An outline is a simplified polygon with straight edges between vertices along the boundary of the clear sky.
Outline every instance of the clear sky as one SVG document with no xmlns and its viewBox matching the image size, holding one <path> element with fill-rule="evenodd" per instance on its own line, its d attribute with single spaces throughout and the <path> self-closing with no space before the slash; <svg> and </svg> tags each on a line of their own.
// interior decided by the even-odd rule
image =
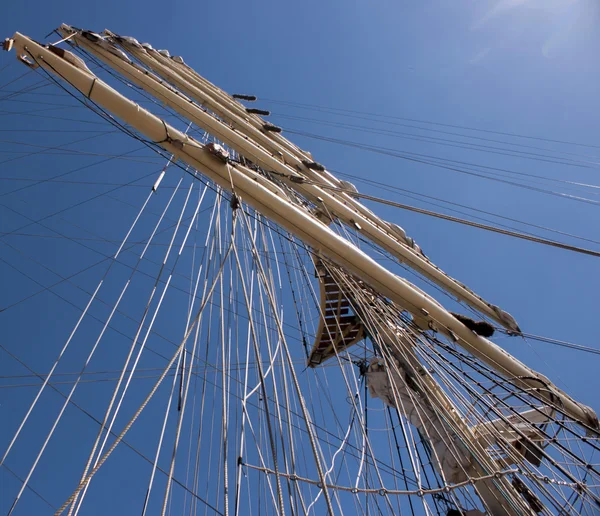
<svg viewBox="0 0 600 516">
<path fill-rule="evenodd" d="M 270 2 L 239 1 L 168 3 L 154 2 L 45 2 L 5 2 L 0 19 L 0 36 L 7 37 L 18 31 L 40 40 L 62 22 L 97 31 L 107 28 L 183 56 L 189 65 L 227 91 L 258 95 L 257 107 L 271 109 L 273 122 L 291 131 L 286 135 L 330 169 L 600 242 L 600 155 L 599 86 L 600 6 L 596 0 L 473 0 L 405 2 L 390 1 Z M 597 330 L 600 286 L 599 259 L 515 239 L 367 202 L 377 213 L 405 228 L 435 263 L 486 299 L 513 314 L 524 331 L 600 349 Z M 579 400 L 600 412 L 599 356 L 533 341 L 502 337 L 495 341 Z M 5 346 L 41 371 L 48 370 L 59 349 L 52 332 L 64 336 L 67 326 L 47 321 L 41 304 L 0 313 L 0 327 L 11 326 L 2 339 Z M 61 204 L 62 190 L 31 190 L 26 194 L 10 194 L 0 198 L 1 231 L 8 232 L 23 223 L 9 208 L 31 214 L 49 213 Z M 419 153 L 421 160 L 455 160 L 454 168 L 488 174 L 493 180 L 296 134 L 292 131 L 393 149 L 397 153 Z M 20 185 L 3 179 L 18 177 L 45 177 L 44 166 L 58 171 L 60 165 L 42 159 L 0 163 L 0 195 Z M 3 308 L 39 287 L 18 278 L 4 260 L 0 265 L 0 298 Z M 56 145 L 52 135 L 11 134 L 10 129 L 20 123 L 33 128 L 33 122 L 2 112 L 0 118 L 1 140 Z M 14 112 L 28 107 L 1 101 L 5 93 L 20 88 L 19 83 L 5 85 L 22 73 L 9 53 L 0 55 L 0 109 Z M 447 204 L 443 207 L 351 179 L 362 192 L 451 214 Z M 598 251 L 599 244 L 480 215 L 495 222 Z M 76 262 L 92 261 L 92 255 L 55 255 L 50 252 L 37 258 L 67 273 Z M 33 389 L 19 391 L 17 402 L 11 389 L 0 389 L 0 410 L 18 410 L 31 400 Z M 102 229 L 102 203 L 73 213 L 73 217 L 96 217 L 90 225 Z M 138 177 L 144 170 L 139 164 L 127 169 L 107 169 L 109 177 Z M 1 375 L 15 375 L 23 372 L 4 354 L 0 360 Z M 20 327 L 32 320 L 31 335 L 24 342 L 12 325 L 21 317 Z M 33 251 L 41 243 L 12 236 L 5 240 Z M 0 491 L 0 510 L 10 507 L 15 483 L 10 484 L 10 496 Z M 20 260 L 17 253 L 3 245 L 0 257 L 10 263 Z M 562 195 L 517 187 L 497 179 L 525 184 Z M 584 197 L 592 202 L 581 202 L 566 195 Z M 14 482 L 2 471 L 0 481 Z M 11 143 L 2 143 L 3 152 L 11 150 Z M 8 435 L 0 422 L 3 444 Z M 50 277 L 40 276 L 41 283 L 50 284 Z M 43 349 L 46 336 L 53 345 Z M 596 186 L 582 187 L 564 181 Z"/>
</svg>

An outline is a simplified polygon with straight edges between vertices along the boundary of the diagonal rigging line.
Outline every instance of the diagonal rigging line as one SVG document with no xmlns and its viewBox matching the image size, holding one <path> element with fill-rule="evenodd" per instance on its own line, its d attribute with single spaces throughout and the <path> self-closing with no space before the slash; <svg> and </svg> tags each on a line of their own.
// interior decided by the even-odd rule
<svg viewBox="0 0 600 516">
<path fill-rule="evenodd" d="M 47 504 L 52 510 L 56 510 L 56 507 L 52 504 L 35 489 L 28 483 L 27 488 L 35 494 L 39 498 Z M 11 469 L 6 463 L 2 463 L 2 467 L 3 467 L 20 482 L 23 483 L 24 479 Z"/>
<path fill-rule="evenodd" d="M 551 344 L 567 348 L 590 353 L 600 355 L 600 349 L 590 347 L 565 341 L 554 339 L 547 337 L 535 335 L 534 334 L 522 333 L 521 336 L 527 340 L 528 339 Z"/>
<path fill-rule="evenodd" d="M 358 176 L 330 169 L 330 171 L 339 175 L 371 185 L 390 192 L 395 191 L 400 192 L 404 195 L 415 200 L 421 200 L 406 194 L 416 195 L 425 199 L 429 199 L 476 212 L 488 215 L 520 224 L 555 233 L 577 239 L 586 241 L 600 245 L 600 241 L 595 240 L 555 229 L 539 225 L 480 209 L 474 207 L 432 196 L 423 194 L 402 188 L 394 185 L 386 184 L 368 179 Z M 483 218 L 475 217 L 485 221 L 492 222 Z M 429 203 L 440 207 L 444 207 L 434 203 Z M 461 213 L 466 213 L 456 210 L 452 210 Z M 508 226 L 504 226 L 510 229 L 515 229 Z"/>
<path fill-rule="evenodd" d="M 310 138 L 346 146 L 413 162 L 433 166 L 447 170 L 485 179 L 525 189 L 576 201 L 583 202 L 594 205 L 600 205 L 600 202 L 588 198 L 555 191 L 496 177 L 491 177 L 484 174 L 471 171 L 465 168 L 460 168 L 446 164 L 454 161 L 410 152 L 400 151 L 396 149 L 365 144 L 357 142 L 339 139 L 291 129 L 286 129 L 287 132 Z"/>
<path fill-rule="evenodd" d="M 8 129 L 0 129 L 0 132 L 21 133 L 21 132 L 38 133 L 96 133 L 105 132 L 99 129 L 95 130 L 91 129 L 33 129 L 29 128 L 23 129 L 12 128 Z"/>
<path fill-rule="evenodd" d="M 365 194 L 357 193 L 352 190 L 340 188 L 315 182 L 319 186 L 324 189 L 336 191 L 376 202 L 430 216 L 498 233 L 513 237 L 567 250 L 596 257 L 600 257 L 600 252 L 567 244 L 522 233 L 503 229 L 493 226 L 483 224 L 431 211 Z"/>
<path fill-rule="evenodd" d="M 191 373 L 198 376 L 212 373 L 219 374 L 223 373 L 223 368 L 216 365 L 206 365 L 202 368 L 195 366 L 191 369 Z M 132 376 L 132 380 L 138 380 L 155 379 L 160 376 L 156 374 L 140 374 L 148 370 L 157 371 L 162 371 L 162 368 L 151 368 L 141 369 L 137 368 L 139 373 Z M 79 384 L 103 383 L 116 382 L 120 379 L 117 375 L 113 377 L 93 378 L 80 380 Z M 233 371 L 242 371 L 246 369 L 252 370 L 258 367 L 255 363 L 240 363 L 233 364 L 226 370 Z M 40 387 L 42 383 L 14 383 L 0 385 L 0 389 L 36 387 Z M 49 385 L 73 385 L 77 380 L 60 380 L 47 383 Z M 14 376 L 4 376 L 0 378 L 5 379 L 39 378 L 37 375 L 18 375 Z M 305 365 L 305 360 L 301 359 L 293 360 L 293 364 L 301 366 Z M 96 372 L 83 372 L 82 377 L 99 374 Z M 80 373 L 61 373 L 53 376 L 76 375 L 80 375 Z M 166 376 L 171 377 L 177 376 L 179 372 L 174 372 Z M 327 368 L 337 367 L 337 364 L 327 364 Z M 124 370 L 114 370 L 114 374 L 120 374 Z M 274 365 L 281 365 L 281 362 L 273 361 Z M 132 369 L 126 369 L 124 373 L 130 373 Z M 39 375 L 44 381 L 46 376 Z M 195 355 L 186 350 L 186 354 Z M 267 366 L 270 362 L 265 361 Z"/>
<path fill-rule="evenodd" d="M 59 294 L 50 289 L 49 292 L 58 298 L 74 308 L 80 312 L 84 310 L 81 307 Z M 16 267 L 0 257 L 0 261 L 18 272 L 35 283 L 41 285 L 39 282 Z M 108 328 L 129 340 L 131 336 L 118 329 L 113 325 L 109 325 Z M 152 333 L 167 342 L 175 346 L 178 345 L 155 330 L 152 330 Z M 136 319 L 119 309 L 118 313 L 133 322 L 138 322 Z M 147 349 L 164 360 L 169 360 L 165 356 L 148 346 Z M 105 320 L 98 317 L 93 314 L 89 313 L 88 316 L 101 324 L 104 324 Z M 95 298 L 106 306 L 110 305 L 99 297 Z M 86 293 L 91 295 L 91 292 L 84 290 L 78 287 Z"/>
<path fill-rule="evenodd" d="M 153 463 L 153 461 L 124 439 L 122 439 L 121 442 L 140 457 L 150 464 L 155 466 L 159 471 L 165 475 L 167 475 L 166 471 L 158 465 Z M 222 514 L 218 510 L 176 478 L 172 476 L 172 481 L 176 483 L 181 487 L 210 508 L 218 514 Z M 43 380 L 43 376 L 37 373 L 24 362 L 8 350 L 7 348 L 0 344 L 0 348 L 10 356 L 33 374 Z M 101 424 L 100 420 L 95 417 L 88 411 L 71 399 L 69 403 L 75 407 L 93 421 L 99 425 Z M 52 384 L 48 386 L 65 399 L 66 395 Z M 117 437 L 117 435 L 114 431 L 110 431 L 113 437 Z"/>
<path fill-rule="evenodd" d="M 22 78 L 28 75 L 33 71 L 31 69 L 13 79 L 8 82 L 1 85 L 0 84 L 0 89 L 2 89 L 16 82 Z"/>
<path fill-rule="evenodd" d="M 15 97 L 26 94 L 40 94 L 44 95 L 44 93 L 38 93 L 40 92 L 33 93 L 34 91 L 51 85 L 51 83 L 47 81 L 39 81 L 21 90 L 6 90 L 0 89 L 2 92 L 8 94 L 0 98 L 0 101 L 5 100 L 9 100 Z M 47 92 L 46 95 L 50 95 Z"/>
</svg>

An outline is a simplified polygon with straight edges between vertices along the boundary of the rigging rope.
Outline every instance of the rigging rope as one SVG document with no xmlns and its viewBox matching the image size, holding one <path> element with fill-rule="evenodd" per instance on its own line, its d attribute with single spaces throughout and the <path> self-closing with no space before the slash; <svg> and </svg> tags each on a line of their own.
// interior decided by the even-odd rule
<svg viewBox="0 0 600 516">
<path fill-rule="evenodd" d="M 508 230 L 467 220 L 404 204 L 373 196 L 366 194 L 358 193 L 352 190 L 332 186 L 317 182 L 312 182 L 324 189 L 336 191 L 387 205 L 446 220 L 513 237 L 538 243 L 571 251 L 596 257 L 600 257 L 600 252 L 559 242 L 518 232 Z"/>
</svg>

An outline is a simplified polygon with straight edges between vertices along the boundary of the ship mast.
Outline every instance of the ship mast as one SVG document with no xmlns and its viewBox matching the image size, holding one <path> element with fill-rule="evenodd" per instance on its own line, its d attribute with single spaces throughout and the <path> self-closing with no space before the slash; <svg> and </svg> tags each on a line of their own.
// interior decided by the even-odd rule
<svg viewBox="0 0 600 516">
<path fill-rule="evenodd" d="M 426 293 L 385 268 L 328 226 L 333 219 L 350 227 L 485 316 L 518 333 L 520 328 L 509 314 L 486 301 L 436 267 L 400 229 L 378 217 L 348 194 L 348 185 L 335 178 L 311 157 L 281 136 L 278 131 L 186 65 L 132 39 L 106 31 L 104 36 L 62 25 L 61 34 L 155 97 L 244 157 L 243 161 L 233 161 L 225 150 L 214 144 L 204 145 L 132 102 L 91 73 L 79 58 L 54 46 L 45 47 L 17 32 L 6 46 L 14 46 L 19 59 L 29 66 L 43 68 L 171 154 L 203 174 L 240 201 L 255 209 L 313 248 L 317 270 L 322 267 L 321 284 L 325 285 L 328 277 L 337 277 L 336 282 L 348 286 L 338 297 L 347 300 L 370 335 L 374 335 L 381 351 L 379 358 L 364 367 L 371 394 L 399 409 L 425 437 L 441 465 L 439 472 L 450 484 L 478 478 L 473 487 L 490 514 L 534 514 L 536 508 L 506 476 L 506 469 L 524 458 L 508 463 L 493 459 L 488 450 L 493 432 L 488 428 L 472 428 L 464 421 L 451 398 L 424 367 L 415 347 L 420 332 L 433 330 L 444 335 L 523 391 L 533 392 L 543 405 L 535 414 L 520 415 L 529 427 L 556 411 L 583 426 L 590 435 L 598 434 L 598 420 L 591 408 L 581 405 L 551 383 L 548 379 L 523 364 L 488 339 L 478 335 Z M 396 315 L 381 299 L 385 298 L 399 311 L 409 312 L 415 325 L 410 332 L 397 323 Z M 509 423 L 500 414 L 496 425 L 507 444 Z M 361 307 L 380 303 L 377 317 L 361 311 Z M 520 429 L 516 438 L 529 437 L 528 430 Z M 341 329 L 342 322 L 338 314 L 334 325 Z M 259 168 L 268 171 L 277 181 L 260 172 Z"/>
</svg>

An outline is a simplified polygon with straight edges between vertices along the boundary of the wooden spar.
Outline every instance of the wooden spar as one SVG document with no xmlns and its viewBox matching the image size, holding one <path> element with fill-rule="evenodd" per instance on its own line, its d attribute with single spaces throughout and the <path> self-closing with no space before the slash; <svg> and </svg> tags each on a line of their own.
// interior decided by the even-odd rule
<svg viewBox="0 0 600 516">
<path fill-rule="evenodd" d="M 386 223 L 346 194 L 323 189 L 314 184 L 292 181 L 289 177 L 299 177 L 299 172 L 322 183 L 333 184 L 303 165 L 301 160 L 256 128 L 251 126 L 247 120 L 234 113 L 229 107 L 220 105 L 208 92 L 203 92 L 176 73 L 154 60 L 153 64 L 183 91 L 206 105 L 232 124 L 233 129 L 215 117 L 201 109 L 188 98 L 171 88 L 159 78 L 76 33 L 72 40 L 101 59 L 127 78 L 167 104 L 184 116 L 263 168 L 274 171 L 292 188 L 314 201 L 321 199 L 326 209 L 351 227 L 360 226 L 362 234 L 469 305 L 513 331 L 519 331 L 518 325 L 510 315 L 484 300 L 449 276 L 419 253 L 395 237 Z M 60 30 L 63 35 L 70 36 L 74 30 L 64 24 Z M 139 58 L 143 57 L 142 52 L 137 52 Z"/>
<path fill-rule="evenodd" d="M 289 202 L 279 187 L 254 171 L 234 163 L 225 163 L 214 156 L 207 147 L 184 134 L 122 95 L 92 74 L 74 65 L 20 33 L 16 33 L 13 38 L 17 56 L 32 66 L 38 65 L 67 82 L 86 96 L 133 127 L 146 137 L 204 174 L 217 184 L 229 191 L 234 190 L 246 203 L 265 215 L 313 248 L 318 253 L 344 268 L 371 287 L 402 307 L 455 337 L 463 348 L 510 380 L 518 387 L 536 392 L 538 398 L 562 413 L 597 433 L 598 429 L 598 418 L 592 409 L 575 401 L 546 378 L 523 364 L 494 343 L 473 333 L 440 305 L 409 282 L 384 268 L 359 249 L 338 235 L 310 214 Z"/>
</svg>

